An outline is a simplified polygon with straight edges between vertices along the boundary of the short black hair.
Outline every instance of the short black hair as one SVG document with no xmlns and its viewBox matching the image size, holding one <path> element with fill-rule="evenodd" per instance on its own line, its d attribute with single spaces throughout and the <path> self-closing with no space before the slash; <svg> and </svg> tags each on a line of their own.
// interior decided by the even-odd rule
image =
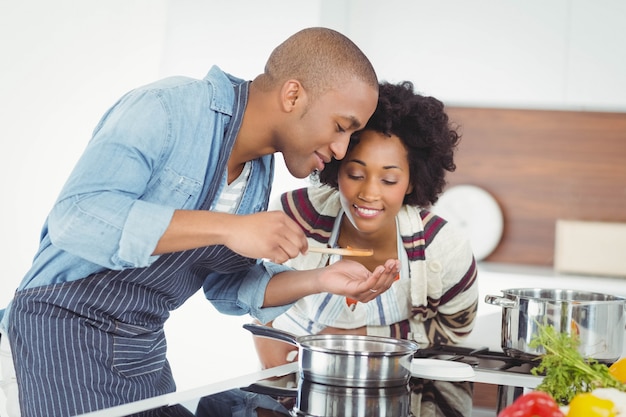
<svg viewBox="0 0 626 417">
<path fill-rule="evenodd" d="M 428 207 L 437 201 L 446 184 L 446 173 L 455 171 L 454 154 L 461 137 L 456 127 L 452 126 L 446 113 L 442 102 L 435 98 L 415 93 L 413 83 L 405 81 L 396 84 L 385 82 L 380 83 L 378 104 L 376 109 L 363 130 L 352 134 L 347 153 L 358 143 L 360 134 L 364 130 L 372 130 L 389 136 L 397 135 L 407 150 L 410 173 L 410 181 L 413 186 L 413 191 L 405 196 L 404 204 L 422 207 Z M 319 174 L 319 182 L 338 188 L 338 173 L 341 161 L 333 159 Z"/>
<path fill-rule="evenodd" d="M 274 49 L 267 60 L 263 74 L 254 81 L 264 89 L 273 88 L 282 84 L 289 79 L 295 78 L 300 81 L 311 97 L 316 97 L 331 89 L 340 87 L 348 80 L 356 79 L 375 89 L 378 89 L 379 82 L 375 71 L 370 61 L 358 46 L 347 37 L 339 32 L 328 28 L 320 27 L 310 27 L 302 30 L 294 34 Z"/>
</svg>

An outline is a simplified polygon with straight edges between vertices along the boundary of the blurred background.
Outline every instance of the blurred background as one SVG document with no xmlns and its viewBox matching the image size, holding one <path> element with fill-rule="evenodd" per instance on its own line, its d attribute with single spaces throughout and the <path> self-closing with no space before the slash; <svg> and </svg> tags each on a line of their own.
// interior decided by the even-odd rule
<svg viewBox="0 0 626 417">
<path fill-rule="evenodd" d="M 3 195 L 0 222 L 0 255 L 3 267 L 0 282 L 0 307 L 5 306 L 28 267 L 37 248 L 40 229 L 49 210 L 100 117 L 121 95 L 133 88 L 170 75 L 187 75 L 201 79 L 213 64 L 239 77 L 250 79 L 261 72 L 270 51 L 292 33 L 309 26 L 324 26 L 339 30 L 351 38 L 369 56 L 382 81 L 412 80 L 420 93 L 432 95 L 453 106 L 557 110 L 626 112 L 626 3 L 618 0 L 478 0 L 470 2 L 462 0 L 427 1 L 423 0 L 263 0 L 204 1 L 198 0 L 21 0 L 0 0 L 0 185 Z M 240 325 L 250 318 L 220 316 L 200 293 L 172 315 L 167 327 L 170 360 L 180 389 L 198 386 L 257 369 L 250 336 Z M 306 180 L 291 179 L 279 158 L 274 193 L 306 184 Z"/>
</svg>

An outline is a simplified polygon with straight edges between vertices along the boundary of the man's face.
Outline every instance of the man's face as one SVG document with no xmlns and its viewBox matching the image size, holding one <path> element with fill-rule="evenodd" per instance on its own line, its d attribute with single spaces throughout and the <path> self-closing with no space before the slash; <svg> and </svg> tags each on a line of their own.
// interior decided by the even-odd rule
<svg viewBox="0 0 626 417">
<path fill-rule="evenodd" d="M 278 145 L 290 173 L 296 177 L 301 178 L 306 177 L 315 170 L 323 170 L 325 163 L 329 162 L 332 157 L 343 159 L 352 133 L 362 128 L 374 111 L 377 104 L 378 94 L 377 90 L 358 80 L 350 80 L 338 88 L 325 92 L 311 102 L 304 101 L 293 115 L 286 128 L 282 129 Z"/>
</svg>

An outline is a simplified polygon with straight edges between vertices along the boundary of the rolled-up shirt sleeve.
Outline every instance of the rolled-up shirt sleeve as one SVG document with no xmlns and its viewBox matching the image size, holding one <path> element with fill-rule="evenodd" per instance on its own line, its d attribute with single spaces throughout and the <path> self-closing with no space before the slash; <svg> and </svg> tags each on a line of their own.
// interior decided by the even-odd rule
<svg viewBox="0 0 626 417">
<path fill-rule="evenodd" d="M 241 273 L 227 274 L 211 273 L 206 277 L 203 288 L 206 298 L 222 313 L 232 315 L 243 315 L 248 314 L 262 323 L 267 323 L 285 312 L 291 307 L 292 303 L 283 306 L 269 307 L 263 307 L 266 288 L 272 276 L 283 271 L 292 270 L 288 266 L 265 262 L 259 262 L 250 269 Z"/>
<path fill-rule="evenodd" d="M 175 207 L 162 204 L 157 198 L 149 199 L 150 185 L 155 182 L 153 175 L 168 146 L 167 113 L 156 95 L 143 91 L 125 96 L 104 116 L 51 211 L 48 221 L 50 239 L 55 246 L 89 261 L 110 269 L 122 269 L 132 267 L 146 267 L 159 257 L 151 255 L 160 238 L 170 223 Z"/>
</svg>

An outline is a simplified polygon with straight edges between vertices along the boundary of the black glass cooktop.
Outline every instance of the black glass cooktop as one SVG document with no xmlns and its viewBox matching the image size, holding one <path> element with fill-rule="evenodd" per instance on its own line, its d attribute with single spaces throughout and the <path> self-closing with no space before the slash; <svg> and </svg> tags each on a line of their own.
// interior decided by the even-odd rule
<svg viewBox="0 0 626 417">
<path fill-rule="evenodd" d="M 503 401 L 499 398 L 494 398 L 494 406 L 485 408 L 476 405 L 476 395 L 482 385 L 469 381 L 440 381 L 413 377 L 408 384 L 393 387 L 367 388 L 338 387 L 301 380 L 296 363 L 283 366 L 286 372 L 274 372 L 269 376 L 251 380 L 232 381 L 219 390 L 199 389 L 195 392 L 171 394 L 172 398 L 164 398 L 157 406 L 147 399 L 145 407 L 136 407 L 132 413 L 124 413 L 122 409 L 114 409 L 88 414 L 83 417 L 217 417 L 280 416 L 303 417 L 371 417 L 389 416 L 396 417 L 432 417 L 436 416 L 465 417 L 495 416 Z M 431 348 L 419 349 L 415 358 L 430 358 L 467 363 L 476 369 L 491 370 L 504 373 L 528 374 L 536 362 L 506 357 L 505 353 L 464 347 L 436 346 Z M 522 393 L 517 387 L 498 386 L 489 396 L 495 397 L 514 388 L 517 393 Z M 259 371 L 262 377 L 267 371 Z"/>
</svg>

